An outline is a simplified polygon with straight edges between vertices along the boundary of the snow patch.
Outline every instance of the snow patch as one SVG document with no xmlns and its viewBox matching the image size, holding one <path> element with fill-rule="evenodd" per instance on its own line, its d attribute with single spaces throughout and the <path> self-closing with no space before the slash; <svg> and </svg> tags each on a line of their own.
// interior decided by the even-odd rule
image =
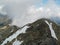
<svg viewBox="0 0 60 45">
<path fill-rule="evenodd" d="M 12 35 L 5 39 L 1 45 L 3 45 L 7 43 L 9 41 L 10 42 L 18 36 L 19 34 L 24 33 L 25 33 L 26 29 L 30 27 L 26 26 L 24 28 L 20 29 L 17 31 Z"/>
<path fill-rule="evenodd" d="M 12 45 L 19 45 L 24 41 L 21 41 L 21 42 L 16 39 L 15 42 L 14 41 Z"/>
<path fill-rule="evenodd" d="M 58 39 L 52 27 L 52 23 L 49 24 L 49 22 L 45 20 L 45 21 L 48 25 L 50 29 L 52 37 L 56 39 L 57 41 Z"/>
</svg>

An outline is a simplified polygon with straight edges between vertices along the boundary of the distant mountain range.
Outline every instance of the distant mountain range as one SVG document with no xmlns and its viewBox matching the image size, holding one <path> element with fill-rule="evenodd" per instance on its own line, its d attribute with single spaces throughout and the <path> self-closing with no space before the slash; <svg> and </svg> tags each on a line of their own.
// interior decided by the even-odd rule
<svg viewBox="0 0 60 45">
<path fill-rule="evenodd" d="M 60 17 L 51 17 L 50 19 L 56 23 L 60 25 Z"/>
<path fill-rule="evenodd" d="M 4 25 L 8 24 L 12 22 L 11 18 L 10 20 L 9 17 L 6 15 L 0 14 L 0 25 Z"/>
</svg>

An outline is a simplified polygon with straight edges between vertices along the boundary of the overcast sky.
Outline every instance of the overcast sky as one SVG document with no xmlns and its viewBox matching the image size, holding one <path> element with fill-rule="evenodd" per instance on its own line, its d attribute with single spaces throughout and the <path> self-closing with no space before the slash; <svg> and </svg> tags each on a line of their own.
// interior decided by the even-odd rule
<svg viewBox="0 0 60 45">
<path fill-rule="evenodd" d="M 4 14 L 2 13 L 9 15 L 12 19 L 13 17 L 13 23 L 11 24 L 15 25 L 22 26 L 28 23 L 34 22 L 36 20 L 40 18 L 44 18 L 57 17 L 55 16 L 60 17 L 60 0 L 0 0 L 0 13 Z"/>
</svg>

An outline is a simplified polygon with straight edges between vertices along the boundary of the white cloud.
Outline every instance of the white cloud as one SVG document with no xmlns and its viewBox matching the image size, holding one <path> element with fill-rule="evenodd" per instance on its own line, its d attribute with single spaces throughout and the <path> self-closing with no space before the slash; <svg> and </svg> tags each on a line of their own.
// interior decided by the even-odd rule
<svg viewBox="0 0 60 45">
<path fill-rule="evenodd" d="M 8 14 L 7 13 L 4 9 L 4 5 L 0 5 L 0 13 L 4 15 Z"/>
<path fill-rule="evenodd" d="M 24 25 L 23 22 L 25 18 L 26 17 L 27 17 L 26 13 L 27 15 L 27 9 L 36 3 L 40 1 L 41 0 L 10 0 L 6 3 L 5 8 L 9 16 L 13 17 L 13 21 L 14 19 L 13 24 L 15 24 L 19 25 L 18 23 L 21 23 L 19 24 L 21 25 L 19 26 Z M 34 9 L 33 9 L 31 10 L 36 10 Z M 34 13 L 33 11 L 32 13 Z M 16 1 L 17 1 L 17 2 L 16 3 Z M 20 21 L 18 21 L 18 20 L 19 20 Z"/>
<path fill-rule="evenodd" d="M 6 6 L 4 7 L 6 10 L 9 16 L 13 18 L 13 23 L 11 24 L 21 26 L 27 23 L 29 23 L 33 22 L 38 19 L 40 18 L 44 18 L 45 16 L 45 18 L 56 17 L 54 16 L 60 17 L 60 7 L 55 4 L 53 0 L 49 0 L 47 5 L 44 5 L 41 3 L 42 0 L 6 0 L 4 5 Z M 35 3 L 38 3 L 40 1 L 40 4 L 43 6 L 41 6 L 38 8 L 37 9 Z"/>
</svg>

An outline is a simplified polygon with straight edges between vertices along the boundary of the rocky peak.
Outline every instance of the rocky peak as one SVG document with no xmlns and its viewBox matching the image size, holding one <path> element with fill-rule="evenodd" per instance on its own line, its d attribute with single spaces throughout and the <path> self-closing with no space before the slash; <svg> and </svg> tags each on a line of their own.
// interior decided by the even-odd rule
<svg viewBox="0 0 60 45">
<path fill-rule="evenodd" d="M 13 25 L 15 26 L 7 26 L 7 29 L 4 29 L 5 31 L 0 30 L 0 34 L 1 35 L 0 38 L 1 40 L 1 44 L 6 38 L 7 38 L 16 32 L 20 29 L 20 30 L 24 28 L 25 26 L 29 26 L 30 27 L 26 29 L 25 33 L 21 33 L 15 38 L 21 42 L 22 40 L 23 42 L 19 45 L 56 45 L 60 44 L 60 35 L 59 37 L 60 33 L 60 26 L 58 25 L 54 22 L 49 19 L 43 19 L 45 18 L 41 19 L 40 19 L 32 23 L 24 25 L 23 27 L 19 28 L 20 27 Z M 49 25 L 45 22 L 45 20 L 48 21 L 49 24 L 52 23 L 52 27 L 55 32 L 56 35 L 58 39 L 57 41 L 56 39 L 52 37 L 50 27 L 49 29 Z M 8 43 L 4 45 L 12 45 L 15 40 L 16 39 L 12 40 L 11 42 L 6 42 Z M 1 36 L 3 37 L 5 38 L 1 39 L 1 37 Z M 2 36 L 1 34 L 1 33 L 3 34 Z M 9 28 L 8 29 L 8 27 L 9 27 Z M 7 33 L 8 32 L 10 33 Z M 8 35 L 7 36 L 7 34 L 8 34 Z"/>
</svg>

